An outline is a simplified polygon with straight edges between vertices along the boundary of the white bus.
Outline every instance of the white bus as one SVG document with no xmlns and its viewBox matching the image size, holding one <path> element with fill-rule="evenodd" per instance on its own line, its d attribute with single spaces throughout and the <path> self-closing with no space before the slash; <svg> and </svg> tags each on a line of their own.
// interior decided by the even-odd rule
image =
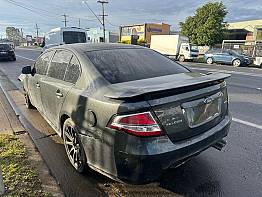
<svg viewBox="0 0 262 197">
<path fill-rule="evenodd" d="M 87 41 L 86 30 L 81 28 L 75 27 L 60 27 L 58 28 L 52 29 L 51 31 L 45 34 L 44 44 L 44 50 L 52 47 L 55 46 L 66 44 L 81 43 L 86 43 Z"/>
</svg>

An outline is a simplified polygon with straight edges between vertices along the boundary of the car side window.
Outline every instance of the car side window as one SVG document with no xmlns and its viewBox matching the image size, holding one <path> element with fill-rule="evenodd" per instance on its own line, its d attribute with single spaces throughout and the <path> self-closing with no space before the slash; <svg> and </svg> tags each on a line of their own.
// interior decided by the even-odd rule
<svg viewBox="0 0 262 197">
<path fill-rule="evenodd" d="M 47 76 L 61 80 L 63 80 L 65 75 L 66 70 L 72 56 L 72 53 L 68 51 L 61 50 L 57 50 L 51 62 L 48 72 Z"/>
<path fill-rule="evenodd" d="M 50 59 L 51 59 L 54 52 L 53 51 L 49 51 L 40 56 L 36 62 L 35 62 L 34 66 L 36 74 L 43 75 L 45 75 L 47 71 L 47 69 L 49 65 Z"/>
<path fill-rule="evenodd" d="M 77 81 L 80 75 L 80 66 L 79 62 L 75 56 L 73 56 L 67 68 L 65 76 L 64 81 L 68 82 L 73 83 L 75 84 Z"/>
<path fill-rule="evenodd" d="M 182 48 L 183 50 L 187 50 L 188 47 L 183 45 Z"/>
</svg>

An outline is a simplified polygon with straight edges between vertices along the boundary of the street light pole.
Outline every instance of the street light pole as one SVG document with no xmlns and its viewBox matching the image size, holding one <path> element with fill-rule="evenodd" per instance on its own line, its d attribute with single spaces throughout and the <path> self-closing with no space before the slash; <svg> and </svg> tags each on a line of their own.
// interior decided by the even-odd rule
<svg viewBox="0 0 262 197">
<path fill-rule="evenodd" d="M 64 26 L 67 27 L 67 24 L 68 20 L 67 19 L 68 15 L 64 14 L 62 15 L 64 18 L 65 19 L 61 22 L 64 22 Z"/>
<path fill-rule="evenodd" d="M 36 43 L 38 44 L 39 31 L 40 27 L 39 29 L 37 22 L 35 27 L 36 31 Z"/>
<path fill-rule="evenodd" d="M 104 3 L 105 4 L 109 3 L 107 2 L 109 1 L 99 0 L 96 2 L 101 3 L 102 7 L 102 15 L 99 16 L 102 16 L 102 20 L 103 30 L 103 41 L 105 42 L 106 41 L 105 30 L 105 16 L 109 16 L 107 15 L 105 15 Z"/>
</svg>

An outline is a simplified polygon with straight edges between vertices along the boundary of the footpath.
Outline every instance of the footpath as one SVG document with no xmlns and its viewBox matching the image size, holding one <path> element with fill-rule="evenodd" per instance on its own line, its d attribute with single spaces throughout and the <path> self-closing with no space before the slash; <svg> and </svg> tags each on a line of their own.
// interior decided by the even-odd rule
<svg viewBox="0 0 262 197">
<path fill-rule="evenodd" d="M 3 90 L 3 87 L 7 89 L 12 87 L 4 87 L 6 85 L 3 80 L 3 76 L 0 76 L 0 164 L 0 196 L 52 196 L 63 197 L 64 195 L 61 190 L 56 181 L 50 174 L 49 170 L 46 165 L 27 132 L 24 128 L 15 112 L 9 102 Z M 2 175 L 1 173 L 2 168 Z"/>
</svg>

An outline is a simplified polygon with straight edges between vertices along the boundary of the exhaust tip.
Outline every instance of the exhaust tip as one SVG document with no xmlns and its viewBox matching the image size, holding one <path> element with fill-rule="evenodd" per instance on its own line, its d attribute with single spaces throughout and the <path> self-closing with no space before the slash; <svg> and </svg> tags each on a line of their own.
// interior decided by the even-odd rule
<svg viewBox="0 0 262 197">
<path fill-rule="evenodd" d="M 222 149 L 226 146 L 227 142 L 226 141 L 222 139 L 222 140 L 219 141 L 213 145 L 213 148 L 218 149 L 216 150 L 222 151 Z"/>
</svg>

